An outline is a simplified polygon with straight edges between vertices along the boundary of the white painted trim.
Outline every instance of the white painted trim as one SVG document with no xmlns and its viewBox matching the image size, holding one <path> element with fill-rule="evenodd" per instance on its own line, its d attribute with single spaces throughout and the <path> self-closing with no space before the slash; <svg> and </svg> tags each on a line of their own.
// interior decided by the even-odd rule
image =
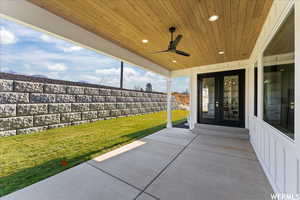
<svg viewBox="0 0 300 200">
<path fill-rule="evenodd" d="M 168 128 L 172 128 L 172 92 L 171 88 L 172 84 L 172 80 L 171 78 L 167 78 L 166 82 L 167 86 L 166 89 L 167 87 L 167 123 L 166 127 Z"/>
<path fill-rule="evenodd" d="M 198 99 L 197 94 L 198 96 L 197 85 L 197 75 L 200 74 L 215 72 L 227 71 L 234 70 L 242 69 L 246 69 L 245 76 L 245 87 L 246 85 L 245 93 L 246 97 L 245 98 L 245 125 L 248 129 L 249 124 L 248 101 L 249 90 L 247 87 L 249 78 L 247 78 L 249 73 L 249 70 L 247 70 L 248 66 L 248 60 L 241 60 L 239 61 L 229 62 L 223 63 L 204 66 L 187 69 L 182 70 L 172 71 L 171 76 L 174 77 L 185 76 L 189 76 L 190 78 L 190 124 L 191 122 L 190 128 L 193 128 L 195 123 L 197 123 L 198 118 L 197 120 Z"/>
<path fill-rule="evenodd" d="M 260 114 L 259 119 L 261 119 L 266 125 L 270 125 L 268 123 L 264 122 L 263 117 L 263 99 L 264 91 L 263 67 L 271 65 L 275 63 L 278 64 L 284 64 L 294 62 L 294 53 L 288 53 L 280 55 L 276 55 L 272 56 L 264 57 L 263 54 L 266 49 L 273 38 L 278 31 L 281 26 L 285 21 L 287 16 L 290 12 L 292 8 L 294 5 L 294 0 L 290 0 L 287 4 L 285 8 L 283 10 L 280 16 L 279 15 L 278 20 L 275 24 L 274 27 L 271 32 L 266 39 L 266 43 L 261 47 L 263 47 L 260 52 L 260 69 L 258 73 L 259 79 L 259 87 L 261 90 L 258 95 L 260 98 L 259 97 L 260 107 L 259 112 Z M 280 0 L 278 0 L 274 2 L 273 6 L 277 4 L 275 3 L 280 3 Z M 288 137 L 287 136 L 279 131 L 284 138 Z M 289 138 L 290 141 L 293 142 L 295 141 Z M 267 59 L 267 63 L 265 62 Z M 296 134 L 296 129 L 295 132 Z"/>
<path fill-rule="evenodd" d="M 264 82 L 263 84 L 264 79 L 263 74 L 263 68 L 262 55 L 261 55 L 258 60 L 258 102 L 257 100 L 258 104 L 258 111 L 257 116 L 259 119 L 263 119 L 263 88 Z"/>
<path fill-rule="evenodd" d="M 288 3 L 287 4 L 286 6 L 278 17 L 274 26 L 271 30 L 267 35 L 266 39 L 262 46 L 261 45 L 260 54 L 262 55 L 266 48 L 273 38 L 273 37 L 277 32 L 281 25 L 284 21 L 289 13 L 294 4 L 294 0 L 288 0 L 282 3 Z M 274 1 L 273 8 L 274 6 L 274 5 L 279 4 L 283 2 L 279 2 L 282 0 L 276 0 L 278 1 Z M 276 5 L 278 6 L 280 5 Z"/>
<path fill-rule="evenodd" d="M 143 57 L 115 44 L 114 43 L 88 31 L 66 20 L 51 13 L 46 10 L 39 7 L 31 3 L 24 0 L 4 0 L 0 2 L 0 17 L 2 17 L 10 19 L 31 27 L 38 30 L 62 39 L 74 43 L 79 46 L 90 49 L 99 53 L 107 55 L 115 58 L 141 67 L 147 70 L 157 73 L 166 77 L 170 77 L 170 71 L 163 67 Z"/>
<path fill-rule="evenodd" d="M 240 69 L 245 69 L 247 65 L 248 61 L 249 60 L 240 60 L 236 61 L 228 62 L 215 64 L 200 66 L 186 69 L 176 70 L 171 72 L 171 76 L 175 78 L 175 77 L 188 76 L 191 74 L 195 73 L 199 74 L 201 73 L 205 73 L 216 72 L 233 70 Z"/>
<path fill-rule="evenodd" d="M 295 57 L 294 59 L 295 54 L 293 53 L 287 53 L 285 54 L 281 54 L 269 56 L 263 57 L 263 62 L 264 66 L 269 66 L 276 65 L 287 64 L 294 63 L 295 61 Z"/>
<path fill-rule="evenodd" d="M 249 128 L 249 116 L 250 118 L 249 111 L 249 106 L 250 108 L 249 99 L 250 86 L 249 82 L 250 76 L 250 71 L 248 66 L 248 62 L 245 69 L 245 98 L 244 102 L 245 100 L 245 105 L 243 106 L 245 106 L 244 110 L 245 110 L 244 116 L 245 120 L 245 128 Z"/>
<path fill-rule="evenodd" d="M 246 102 L 248 125 L 250 132 L 250 140 L 261 165 L 274 191 L 280 193 L 300 194 L 300 104 L 300 68 L 298 67 L 300 63 L 300 0 L 275 0 L 261 32 L 259 36 L 249 60 L 211 65 L 173 71 L 171 77 L 189 76 L 191 81 L 190 88 L 190 92 L 191 101 L 190 105 L 191 129 L 197 121 L 197 74 L 214 72 L 246 68 L 246 82 L 248 90 L 246 92 Z M 263 121 L 263 67 L 262 58 L 263 52 L 292 8 L 295 2 L 295 56 L 295 83 L 295 140 L 291 139 L 275 128 Z M 253 112 L 254 106 L 254 65 L 257 62 L 258 71 L 258 117 L 255 117 Z M 289 63 L 293 58 L 289 55 L 284 55 L 277 58 L 271 62 L 282 63 Z"/>
<path fill-rule="evenodd" d="M 276 192 L 277 194 L 281 192 L 280 191 L 278 187 L 276 185 L 272 180 L 272 176 L 271 175 L 267 169 L 267 168 L 264 163 L 262 158 L 261 157 L 261 156 L 257 150 L 258 149 L 254 148 L 255 154 L 256 154 L 258 159 L 269 182 L 275 194 Z M 250 142 L 253 147 L 254 145 L 252 139 Z"/>
<path fill-rule="evenodd" d="M 189 76 L 190 78 L 190 110 L 189 114 L 190 122 L 190 129 L 193 129 L 195 124 L 197 123 L 197 110 L 198 108 L 197 93 L 198 88 L 197 83 L 197 74 L 194 73 Z"/>
<path fill-rule="evenodd" d="M 193 85 L 192 80 L 192 76 L 187 77 L 189 78 L 189 90 L 188 88 L 189 94 L 189 98 L 190 96 L 189 101 L 189 113 L 188 120 L 189 128 L 191 131 L 194 127 L 193 128 L 194 123 L 192 121 L 191 111 L 192 105 L 193 101 L 192 103 L 192 97 L 191 99 L 192 95 L 191 97 Z"/>
<path fill-rule="evenodd" d="M 300 105 L 300 67 L 299 69 L 300 63 L 300 1 L 296 1 L 295 4 L 295 64 L 295 91 L 295 123 L 296 121 L 295 125 L 295 138 L 299 155 L 300 153 Z M 300 171 L 299 173 L 299 181 L 298 186 L 299 192 L 300 194 Z M 299 159 L 298 162 L 299 164 Z"/>
<path fill-rule="evenodd" d="M 250 112 L 250 127 L 251 143 L 263 168 L 263 169 L 273 188 L 274 192 L 280 193 L 284 193 L 284 192 L 292 194 L 300 193 L 300 168 L 299 164 L 300 154 L 300 143 L 299 139 L 300 131 L 300 118 L 300 110 L 295 110 L 295 132 L 296 140 L 293 140 L 281 132 L 264 121 L 263 120 L 263 62 L 262 56 L 265 49 L 276 33 L 282 23 L 286 18 L 294 4 L 296 2 L 295 16 L 296 33 L 295 36 L 295 56 L 287 55 L 274 58 L 270 58 L 271 63 L 286 63 L 291 61 L 295 57 L 296 66 L 300 64 L 299 53 L 300 48 L 299 41 L 300 30 L 299 28 L 300 16 L 299 1 L 289 0 L 275 0 L 265 23 L 249 60 L 249 66 L 253 71 L 254 63 L 258 61 L 258 73 L 259 85 L 258 92 L 258 117 L 254 117 L 253 112 Z M 300 102 L 300 69 L 295 67 L 295 91 L 296 109 Z M 254 78 L 250 85 L 253 86 Z M 251 105 L 251 109 L 255 108 Z M 252 87 L 252 92 L 255 90 Z"/>
</svg>

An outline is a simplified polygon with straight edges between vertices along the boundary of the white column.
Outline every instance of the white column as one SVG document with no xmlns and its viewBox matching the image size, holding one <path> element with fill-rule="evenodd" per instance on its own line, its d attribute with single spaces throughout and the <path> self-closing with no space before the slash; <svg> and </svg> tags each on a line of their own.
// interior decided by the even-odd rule
<svg viewBox="0 0 300 200">
<path fill-rule="evenodd" d="M 244 115 L 245 119 L 245 128 L 248 128 L 249 130 L 249 124 L 250 110 L 249 112 L 250 108 L 250 102 L 251 102 L 249 98 L 250 91 L 250 87 L 251 87 L 249 83 L 250 77 L 250 70 L 249 63 L 247 63 L 247 66 L 245 70 L 245 117 Z"/>
<path fill-rule="evenodd" d="M 257 116 L 259 119 L 263 119 L 263 85 L 264 87 L 263 78 L 263 58 L 262 55 L 258 61 L 258 86 L 257 90 L 258 94 L 257 104 Z"/>
<path fill-rule="evenodd" d="M 189 128 L 192 129 L 194 128 L 195 123 L 197 123 L 197 94 L 198 96 L 197 89 L 197 74 L 193 73 L 191 73 L 190 76 L 190 89 L 189 93 L 190 97 L 190 110 L 189 115 L 190 119 Z"/>
<path fill-rule="evenodd" d="M 171 102 L 172 98 L 171 91 L 172 78 L 167 78 L 167 128 L 172 128 L 172 100 Z"/>
<path fill-rule="evenodd" d="M 299 124 L 300 118 L 300 70 L 299 66 L 300 62 L 300 16 L 300 1 L 295 1 L 295 132 L 296 148 L 298 151 L 297 155 L 300 155 L 300 122 Z"/>
<path fill-rule="evenodd" d="M 192 75 L 190 75 L 189 78 L 189 117 L 188 121 L 189 125 L 190 130 L 191 129 L 195 128 L 193 126 L 193 119 L 192 114 L 193 108 L 192 110 L 193 106 L 193 102 L 192 98 L 193 94 L 192 96 L 193 88 Z"/>
</svg>

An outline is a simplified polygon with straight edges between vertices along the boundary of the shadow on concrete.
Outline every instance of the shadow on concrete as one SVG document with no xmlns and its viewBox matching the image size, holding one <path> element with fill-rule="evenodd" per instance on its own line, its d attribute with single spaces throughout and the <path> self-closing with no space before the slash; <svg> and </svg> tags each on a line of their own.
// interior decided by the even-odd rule
<svg viewBox="0 0 300 200">
<path fill-rule="evenodd" d="M 172 125 L 176 128 L 180 128 L 189 129 L 189 127 L 187 121 L 186 120 L 180 123 Z"/>
</svg>

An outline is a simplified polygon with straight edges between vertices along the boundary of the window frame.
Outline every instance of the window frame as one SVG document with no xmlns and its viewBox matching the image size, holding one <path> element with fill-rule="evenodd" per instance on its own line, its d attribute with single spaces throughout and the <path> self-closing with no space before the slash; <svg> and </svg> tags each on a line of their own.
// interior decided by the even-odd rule
<svg viewBox="0 0 300 200">
<path fill-rule="evenodd" d="M 258 109 L 258 111 L 261 115 L 261 119 L 262 121 L 273 129 L 277 131 L 280 135 L 287 139 L 291 142 L 294 143 L 296 142 L 296 131 L 295 126 L 296 118 L 294 118 L 294 138 L 289 137 L 289 136 L 271 124 L 264 120 L 264 93 L 265 95 L 264 86 L 264 63 L 263 61 L 264 57 L 264 53 L 282 26 L 286 21 L 287 17 L 288 18 L 292 11 L 296 12 L 296 9 L 294 4 L 293 3 L 282 17 L 280 21 L 276 27 L 268 38 L 268 39 L 264 45 L 261 52 L 259 57 L 260 61 L 260 66 L 256 66 L 261 68 L 261 70 L 258 69 L 258 80 L 261 79 L 261 82 L 258 81 L 258 87 L 261 88 L 261 92 L 259 92 L 259 88 L 258 90 L 258 100 L 261 104 L 260 109 Z M 296 66 L 296 61 L 294 58 L 294 62 Z M 296 16 L 294 16 L 295 20 L 296 22 Z M 296 103 L 294 105 L 296 108 Z M 295 48 L 294 55 L 296 50 Z M 296 87 L 293 88 L 296 90 Z M 294 77 L 295 79 L 296 80 L 296 77 Z M 296 33 L 297 32 L 293 33 L 296 34 Z M 295 39 L 296 41 L 296 36 Z M 296 85 L 296 81 L 295 82 Z"/>
<path fill-rule="evenodd" d="M 256 117 L 258 117 L 258 84 L 259 86 L 258 79 L 259 81 L 258 76 L 258 62 L 255 62 L 254 67 L 254 72 L 253 70 L 254 74 L 254 95 L 253 99 L 254 97 L 254 101 L 253 104 L 254 102 L 253 115 Z"/>
</svg>

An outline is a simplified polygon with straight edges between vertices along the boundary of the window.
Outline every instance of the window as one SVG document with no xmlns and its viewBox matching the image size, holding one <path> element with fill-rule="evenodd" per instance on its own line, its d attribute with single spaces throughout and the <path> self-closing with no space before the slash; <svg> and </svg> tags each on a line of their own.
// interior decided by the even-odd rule
<svg viewBox="0 0 300 200">
<path fill-rule="evenodd" d="M 254 116 L 257 116 L 257 111 L 258 107 L 257 106 L 258 98 L 257 100 L 258 96 L 258 70 L 257 63 L 255 63 L 254 70 Z"/>
<path fill-rule="evenodd" d="M 263 56 L 263 63 L 264 93 L 263 97 L 264 103 L 264 114 L 263 119 L 268 123 L 282 132 L 290 138 L 294 139 L 294 112 L 295 106 L 294 104 L 295 100 L 294 96 L 295 86 L 295 74 L 294 51 L 294 37 L 295 33 L 294 18 L 294 10 L 292 10 L 271 41 L 265 50 Z"/>
</svg>

